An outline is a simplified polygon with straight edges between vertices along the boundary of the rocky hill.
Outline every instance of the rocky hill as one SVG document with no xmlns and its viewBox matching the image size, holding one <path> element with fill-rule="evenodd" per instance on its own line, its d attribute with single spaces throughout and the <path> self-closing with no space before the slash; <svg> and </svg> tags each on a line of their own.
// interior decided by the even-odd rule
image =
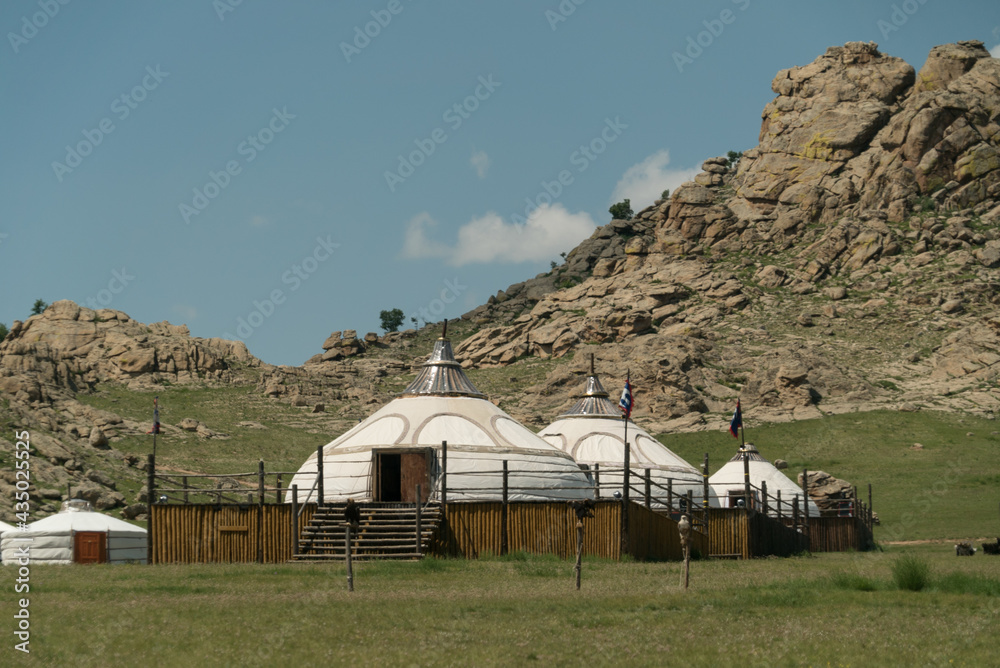
<svg viewBox="0 0 1000 668">
<path fill-rule="evenodd" d="M 449 328 L 459 358 L 480 387 L 516 418 L 539 428 L 571 404 L 592 353 L 608 387 L 615 387 L 630 369 L 637 400 L 636 418 L 652 431 L 722 428 L 739 396 L 749 420 L 785 420 L 885 407 L 914 411 L 926 407 L 993 415 L 1000 406 L 1000 295 L 1000 64 L 976 41 L 935 47 L 920 71 L 869 44 L 851 43 L 831 49 L 808 65 L 779 72 L 771 84 L 777 97 L 763 109 L 759 140 L 734 166 L 725 158 L 706 159 L 702 174 L 629 220 L 612 220 L 572 251 L 554 271 L 504 289 Z M 42 513 L 54 511 L 67 485 L 102 508 L 122 508 L 129 517 L 142 510 L 116 488 L 116 480 L 141 480 L 140 459 L 117 452 L 117 441 L 145 434 L 151 425 L 80 401 L 103 386 L 120 384 L 141 392 L 167 387 L 245 387 L 248 396 L 297 407 L 317 417 L 302 428 L 331 438 L 400 391 L 429 351 L 439 326 L 382 336 L 334 331 L 302 367 L 271 366 L 251 356 L 242 343 L 192 337 L 184 326 L 137 323 L 120 311 L 93 311 L 63 300 L 12 328 L 0 348 L 0 422 L 32 430 L 34 499 Z M 13 467 L 0 471 L 0 518 L 9 519 Z M 226 438 L 204 425 L 164 424 L 169 433 L 195 429 L 200 439 Z M 14 445 L 0 435 L 0 460 L 10 461 Z"/>
</svg>

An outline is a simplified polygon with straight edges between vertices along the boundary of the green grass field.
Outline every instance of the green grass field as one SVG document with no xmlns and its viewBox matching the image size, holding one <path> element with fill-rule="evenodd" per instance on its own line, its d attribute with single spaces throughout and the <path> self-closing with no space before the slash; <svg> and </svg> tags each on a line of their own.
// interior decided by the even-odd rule
<svg viewBox="0 0 1000 668">
<path fill-rule="evenodd" d="M 31 571 L 31 658 L 17 663 L 11 634 L 1 653 L 5 665 L 88 666 L 127 665 L 190 666 L 325 665 L 380 666 L 576 666 L 746 665 L 751 666 L 995 665 L 995 636 L 1000 620 L 1000 557 L 957 558 L 944 546 L 921 546 L 873 553 L 736 561 L 692 562 L 692 588 L 686 593 L 679 587 L 680 564 L 584 561 L 583 590 L 574 591 L 572 562 L 523 555 L 475 561 L 444 560 L 356 565 L 354 593 L 348 593 L 343 565 L 249 565 L 33 567 Z M 893 582 L 892 564 L 902 554 L 916 554 L 930 566 L 930 580 L 922 592 L 899 590 Z M 1 569 L 4 590 L 12 592 L 12 568 Z"/>
</svg>

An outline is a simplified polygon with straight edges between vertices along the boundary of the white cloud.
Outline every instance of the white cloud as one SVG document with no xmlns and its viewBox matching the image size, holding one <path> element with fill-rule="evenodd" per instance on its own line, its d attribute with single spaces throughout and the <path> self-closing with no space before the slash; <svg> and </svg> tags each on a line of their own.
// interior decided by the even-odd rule
<svg viewBox="0 0 1000 668">
<path fill-rule="evenodd" d="M 173 304 L 172 310 L 186 320 L 193 320 L 197 318 L 197 309 L 192 306 L 184 304 Z"/>
<path fill-rule="evenodd" d="M 408 258 L 443 258 L 449 265 L 460 266 L 471 263 L 515 263 L 552 259 L 567 251 L 592 234 L 597 225 L 586 212 L 570 213 L 559 203 L 552 205 L 545 204 L 535 210 L 524 224 L 509 223 L 498 214 L 492 211 L 471 220 L 459 229 L 456 243 L 453 247 L 427 238 L 427 230 L 438 225 L 425 211 L 408 222 L 402 255 Z"/>
<path fill-rule="evenodd" d="M 998 44 L 990 49 L 989 51 L 992 57 L 995 58 L 1000 58 L 1000 44 Z"/>
<path fill-rule="evenodd" d="M 692 180 L 701 170 L 697 168 L 677 169 L 666 169 L 670 162 L 669 151 L 665 149 L 653 154 L 642 161 L 628 168 L 615 187 L 610 203 L 614 203 L 629 198 L 633 209 L 637 211 L 650 205 L 661 196 L 663 189 L 674 190 L 684 182 Z"/>
<path fill-rule="evenodd" d="M 424 258 L 447 257 L 451 251 L 443 244 L 429 240 L 426 233 L 428 228 L 437 227 L 438 223 L 432 218 L 428 212 L 422 212 L 410 220 L 407 224 L 401 256 L 405 258 Z"/>
<path fill-rule="evenodd" d="M 262 227 L 268 224 L 268 219 L 261 215 L 253 215 L 250 220 L 250 225 L 258 228 Z"/>
<path fill-rule="evenodd" d="M 485 178 L 491 163 L 490 159 L 485 151 L 480 150 L 473 153 L 470 160 L 471 164 L 475 169 L 479 178 L 484 179 Z"/>
</svg>

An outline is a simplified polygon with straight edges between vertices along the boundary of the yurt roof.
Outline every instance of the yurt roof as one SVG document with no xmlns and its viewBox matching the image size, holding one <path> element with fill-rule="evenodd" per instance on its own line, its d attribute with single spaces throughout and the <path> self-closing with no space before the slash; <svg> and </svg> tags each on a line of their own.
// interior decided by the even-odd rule
<svg viewBox="0 0 1000 668">
<path fill-rule="evenodd" d="M 751 484 L 759 488 L 762 482 L 767 482 L 768 497 L 775 497 L 780 489 L 783 502 L 790 503 L 795 496 L 802 497 L 803 492 L 801 488 L 761 455 L 754 445 L 748 443 L 745 450 L 749 463 L 749 472 Z M 732 489 L 742 488 L 744 481 L 743 452 L 739 452 L 708 479 L 712 488 Z M 813 501 L 809 500 L 810 513 L 815 516 L 819 514 L 819 509 Z"/>
<path fill-rule="evenodd" d="M 620 410 L 609 398 L 596 374 L 592 372 L 587 379 L 583 393 L 573 408 L 538 433 L 543 439 L 570 455 L 580 463 L 622 466 L 624 458 L 625 424 Z M 692 474 L 700 478 L 701 474 L 690 464 L 674 453 L 629 419 L 627 435 L 631 446 L 630 460 L 632 468 L 650 468 Z"/>
<path fill-rule="evenodd" d="M 84 506 L 75 505 L 71 501 L 63 503 L 63 509 L 58 513 L 37 521 L 29 525 L 29 531 L 36 532 L 61 532 L 65 531 L 84 532 L 105 532 L 109 531 L 138 533 L 145 534 L 146 529 L 107 515 L 84 508 L 89 508 L 89 503 Z"/>
<path fill-rule="evenodd" d="M 0 521 L 0 535 L 8 531 L 17 531 L 16 527 L 13 526 L 5 522 Z"/>
</svg>

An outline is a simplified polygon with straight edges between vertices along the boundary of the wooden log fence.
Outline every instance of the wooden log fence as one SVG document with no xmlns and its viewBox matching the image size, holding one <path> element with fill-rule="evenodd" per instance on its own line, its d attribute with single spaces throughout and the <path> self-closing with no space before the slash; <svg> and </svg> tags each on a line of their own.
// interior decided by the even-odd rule
<svg viewBox="0 0 1000 668">
<path fill-rule="evenodd" d="M 504 504 L 500 502 L 462 502 L 449 504 L 446 522 L 432 540 L 430 552 L 438 556 L 475 558 L 489 554 L 500 554 L 506 532 L 509 551 L 536 554 L 554 554 L 565 560 L 576 556 L 576 515 L 572 508 L 565 502 L 520 502 L 507 504 L 507 526 L 504 532 Z M 631 503 L 624 553 L 640 560 L 679 560 L 683 558 L 676 521 L 668 516 L 648 509 L 637 503 Z M 619 560 L 622 556 L 622 502 L 615 500 L 595 501 L 594 517 L 585 519 L 583 555 Z M 707 535 L 696 530 L 693 535 L 693 548 L 705 555 L 708 551 Z"/>
<path fill-rule="evenodd" d="M 231 505 L 201 504 L 158 504 L 151 507 L 152 530 L 150 534 L 151 546 L 150 563 L 277 563 L 289 561 L 293 555 L 294 532 L 293 517 L 296 509 L 290 504 L 254 504 Z M 303 506 L 297 522 L 298 533 L 309 523 L 317 504 L 311 503 Z"/>
</svg>

